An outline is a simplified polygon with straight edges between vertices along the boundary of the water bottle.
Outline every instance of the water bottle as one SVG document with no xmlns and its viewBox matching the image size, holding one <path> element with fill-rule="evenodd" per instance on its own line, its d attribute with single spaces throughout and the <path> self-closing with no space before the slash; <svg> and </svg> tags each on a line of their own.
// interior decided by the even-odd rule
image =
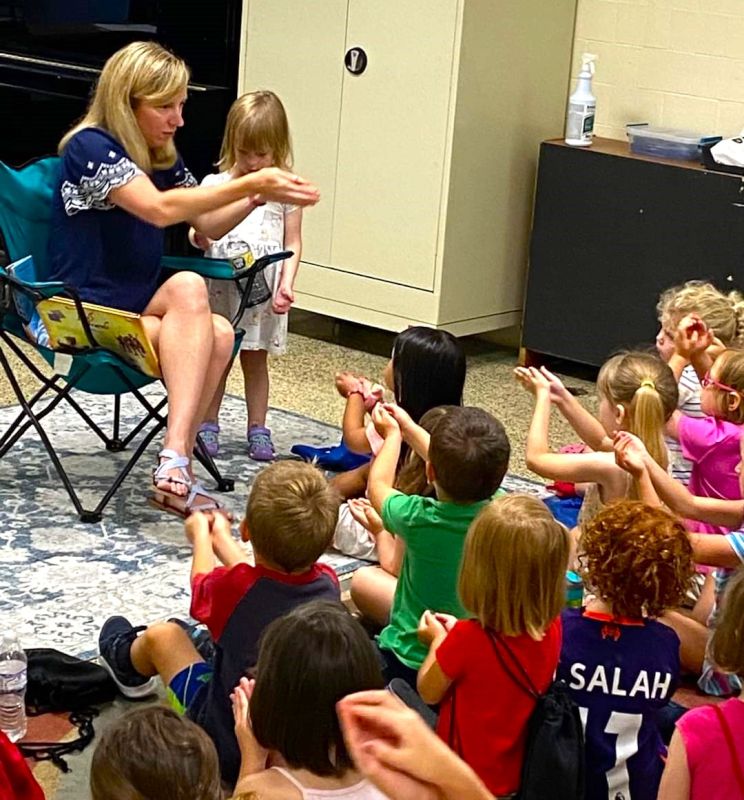
<svg viewBox="0 0 744 800">
<path fill-rule="evenodd" d="M 580 575 L 574 571 L 568 570 L 566 573 L 566 603 L 567 607 L 576 608 L 581 608 L 583 604 L 584 590 L 584 586 L 583 581 Z"/>
<path fill-rule="evenodd" d="M 7 735 L 11 742 L 17 741 L 25 735 L 27 728 L 27 724 L 25 708 L 25 697 L 27 682 L 27 657 L 21 646 L 17 637 L 13 633 L 7 632 L 0 636 L 0 729 Z"/>
</svg>

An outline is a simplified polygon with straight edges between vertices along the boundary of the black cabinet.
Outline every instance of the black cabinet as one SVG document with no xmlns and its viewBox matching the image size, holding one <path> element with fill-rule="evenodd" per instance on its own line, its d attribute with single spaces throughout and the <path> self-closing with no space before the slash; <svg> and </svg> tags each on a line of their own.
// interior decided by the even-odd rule
<svg viewBox="0 0 744 800">
<path fill-rule="evenodd" d="M 598 366 L 616 349 L 652 345 L 657 329 L 655 306 L 661 290 L 693 278 L 708 279 L 724 290 L 744 286 L 744 183 L 739 176 L 709 171 L 693 163 L 644 158 L 630 154 L 626 143 L 597 139 L 591 149 L 571 148 L 556 140 L 541 144 L 521 345 L 529 353 L 549 355 Z"/>
</svg>

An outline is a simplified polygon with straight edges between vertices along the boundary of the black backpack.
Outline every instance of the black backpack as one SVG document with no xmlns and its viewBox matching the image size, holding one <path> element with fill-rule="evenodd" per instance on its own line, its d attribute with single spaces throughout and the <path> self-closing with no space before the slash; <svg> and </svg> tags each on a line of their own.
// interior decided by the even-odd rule
<svg viewBox="0 0 744 800">
<path fill-rule="evenodd" d="M 70 770 L 63 756 L 82 751 L 94 738 L 93 718 L 99 714 L 95 706 L 112 701 L 117 695 L 116 687 L 107 671 L 97 664 L 79 659 L 50 648 L 27 649 L 28 667 L 28 680 L 26 694 L 26 708 L 30 716 L 53 712 L 69 712 L 69 720 L 77 729 L 78 735 L 75 739 L 62 742 L 43 742 L 24 740 L 18 744 L 24 756 L 38 761 L 49 760 L 65 773 Z"/>
<path fill-rule="evenodd" d="M 489 631 L 489 637 L 495 652 L 504 669 L 516 685 L 536 701 L 536 706 L 529 720 L 526 746 L 518 795 L 519 800 L 583 800 L 585 791 L 585 756 L 583 728 L 578 708 L 571 698 L 565 681 L 555 680 L 543 695 L 537 691 L 529 675 L 500 633 Z M 515 667 L 518 674 L 507 664 L 507 659 Z"/>
</svg>

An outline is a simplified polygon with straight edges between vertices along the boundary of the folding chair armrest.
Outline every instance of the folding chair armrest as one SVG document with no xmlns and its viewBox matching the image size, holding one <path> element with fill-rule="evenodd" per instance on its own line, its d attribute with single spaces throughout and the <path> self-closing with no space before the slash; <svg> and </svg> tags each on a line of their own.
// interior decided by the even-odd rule
<svg viewBox="0 0 744 800">
<path fill-rule="evenodd" d="M 161 265 L 164 269 L 175 271 L 187 270 L 195 272 L 205 278 L 212 278 L 220 280 L 232 280 L 235 275 L 235 271 L 229 261 L 220 259 L 210 259 L 199 256 L 162 256 Z"/>
<path fill-rule="evenodd" d="M 256 275 L 273 263 L 287 259 L 293 255 L 293 251 L 282 251 L 263 256 L 255 260 L 251 265 L 235 270 L 230 260 L 212 259 L 199 256 L 188 257 L 176 256 L 163 256 L 161 260 L 161 266 L 172 271 L 187 270 L 196 272 L 206 278 L 212 278 L 220 280 L 238 280 L 251 274 Z"/>
</svg>

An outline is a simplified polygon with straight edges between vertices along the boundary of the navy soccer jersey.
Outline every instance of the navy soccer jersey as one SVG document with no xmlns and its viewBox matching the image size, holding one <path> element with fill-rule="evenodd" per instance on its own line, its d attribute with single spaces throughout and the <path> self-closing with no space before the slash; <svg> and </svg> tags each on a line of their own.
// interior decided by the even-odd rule
<svg viewBox="0 0 744 800">
<path fill-rule="evenodd" d="M 675 632 L 664 624 L 651 620 L 641 622 L 619 621 L 606 615 L 592 614 L 579 609 L 566 609 L 563 614 L 563 643 L 557 675 L 568 683 L 573 698 L 579 706 L 586 737 L 586 800 L 655 800 L 663 767 L 662 759 L 666 752 L 656 722 L 657 711 L 668 703 L 676 687 L 680 668 L 679 655 L 680 642 Z"/>
</svg>

